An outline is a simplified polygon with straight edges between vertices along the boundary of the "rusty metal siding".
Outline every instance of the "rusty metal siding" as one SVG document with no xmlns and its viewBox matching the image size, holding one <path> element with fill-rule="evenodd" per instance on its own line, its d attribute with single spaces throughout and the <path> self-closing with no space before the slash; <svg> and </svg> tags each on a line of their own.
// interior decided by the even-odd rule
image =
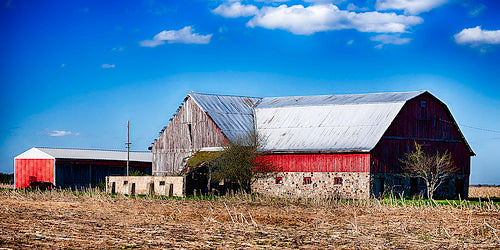
<svg viewBox="0 0 500 250">
<path fill-rule="evenodd" d="M 378 173 L 392 173 L 401 171 L 399 159 L 404 158 L 406 153 L 411 152 L 414 148 L 415 139 L 419 144 L 423 145 L 423 149 L 432 152 L 438 151 L 443 152 L 447 150 L 451 152 L 454 162 L 461 170 L 461 174 L 470 174 L 470 156 L 474 154 L 464 139 L 447 107 L 431 95 L 427 93 L 407 102 L 372 152 L 371 172 Z"/>
<path fill-rule="evenodd" d="M 54 159 L 14 159 L 15 171 L 15 188 L 24 188 L 29 186 L 31 182 L 36 181 L 50 182 L 54 184 Z"/>
<path fill-rule="evenodd" d="M 222 132 L 213 121 L 198 105 L 189 95 L 174 117 L 154 144 L 152 149 L 153 153 L 153 162 L 152 167 L 153 175 L 172 175 L 177 173 L 182 170 L 185 158 L 189 156 L 193 153 L 205 147 L 218 147 L 226 144 L 226 138 Z"/>
<path fill-rule="evenodd" d="M 363 154 L 358 154 L 275 154 L 262 156 L 262 160 L 270 163 L 274 165 L 283 172 L 369 172 L 370 168 L 370 154 Z"/>
</svg>

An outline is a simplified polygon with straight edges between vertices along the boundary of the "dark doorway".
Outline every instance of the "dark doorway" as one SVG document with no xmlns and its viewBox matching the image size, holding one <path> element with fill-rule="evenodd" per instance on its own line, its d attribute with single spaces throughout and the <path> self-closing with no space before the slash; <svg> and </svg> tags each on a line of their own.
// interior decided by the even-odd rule
<svg viewBox="0 0 500 250">
<path fill-rule="evenodd" d="M 116 182 L 112 182 L 111 193 L 114 194 L 116 193 Z"/>
<path fill-rule="evenodd" d="M 186 181 L 186 195 L 199 195 L 201 194 L 205 195 L 209 194 L 220 195 L 224 195 L 227 193 L 235 193 L 239 188 L 238 184 L 226 182 L 219 182 L 214 180 L 213 178 L 208 178 L 209 176 L 209 170 L 207 166 L 201 166 L 192 170 L 187 174 L 185 179 Z M 210 186 L 211 190 L 208 190 L 208 183 L 209 179 L 210 179 Z M 216 171 L 215 167 L 212 171 Z"/>
<path fill-rule="evenodd" d="M 376 178 L 374 182 L 374 193 L 375 197 L 379 198 L 383 196 L 385 190 L 384 187 L 384 178 Z"/>
<path fill-rule="evenodd" d="M 410 178 L 410 194 L 411 196 L 416 195 L 418 195 L 418 178 Z"/>
<path fill-rule="evenodd" d="M 465 184 L 464 179 L 456 179 L 455 185 L 456 189 L 456 197 L 459 198 L 463 199 L 464 197 L 464 192 Z"/>
<path fill-rule="evenodd" d="M 132 183 L 131 186 L 131 190 L 130 195 L 135 195 L 135 183 Z"/>
<path fill-rule="evenodd" d="M 169 189 L 168 196 L 171 197 L 173 196 L 173 192 L 174 184 L 170 184 L 169 187 Z"/>
<path fill-rule="evenodd" d="M 149 193 L 147 194 L 152 195 L 156 194 L 155 193 L 154 184 L 154 182 L 151 182 L 150 184 L 149 182 Z"/>
</svg>

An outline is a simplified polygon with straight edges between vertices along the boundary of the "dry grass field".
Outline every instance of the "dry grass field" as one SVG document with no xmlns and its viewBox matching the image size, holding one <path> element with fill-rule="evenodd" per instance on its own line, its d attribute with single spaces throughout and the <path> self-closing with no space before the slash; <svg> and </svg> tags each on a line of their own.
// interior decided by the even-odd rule
<svg viewBox="0 0 500 250">
<path fill-rule="evenodd" d="M 470 186 L 469 189 L 469 197 L 474 198 L 490 198 L 495 197 L 500 198 L 500 186 Z"/>
<path fill-rule="evenodd" d="M 172 199 L 112 197 L 99 192 L 85 192 L 77 194 L 67 191 L 36 192 L 11 191 L 4 189 L 0 191 L 0 247 L 7 248 L 174 248 L 299 248 L 421 248 L 500 248 L 500 205 L 490 202 L 453 204 L 436 204 L 423 201 L 402 202 L 398 200 L 339 201 L 335 200 L 279 200 L 262 197 L 253 198 L 249 196 L 223 197 L 215 201 L 187 199 L 176 200 Z"/>
</svg>

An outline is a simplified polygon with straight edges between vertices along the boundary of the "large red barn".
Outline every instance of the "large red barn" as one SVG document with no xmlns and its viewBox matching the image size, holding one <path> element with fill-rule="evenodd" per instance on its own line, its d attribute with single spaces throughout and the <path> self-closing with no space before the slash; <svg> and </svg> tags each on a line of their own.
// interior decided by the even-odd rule
<svg viewBox="0 0 500 250">
<path fill-rule="evenodd" d="M 441 186 L 436 195 L 444 197 L 466 197 L 470 171 L 470 157 L 474 155 L 446 105 L 427 91 L 416 92 L 280 97 L 258 98 L 190 93 L 183 104 L 153 146 L 153 175 L 170 175 L 181 172 L 187 159 L 196 152 L 222 146 L 227 141 L 233 141 L 254 130 L 265 139 L 264 158 L 282 169 L 276 177 L 257 180 L 252 186 L 253 191 L 280 196 L 285 195 L 366 198 L 389 192 L 412 194 L 421 194 L 425 190 L 422 181 L 402 177 L 399 159 L 412 150 L 416 141 L 428 152 L 449 150 L 460 172 Z"/>
</svg>

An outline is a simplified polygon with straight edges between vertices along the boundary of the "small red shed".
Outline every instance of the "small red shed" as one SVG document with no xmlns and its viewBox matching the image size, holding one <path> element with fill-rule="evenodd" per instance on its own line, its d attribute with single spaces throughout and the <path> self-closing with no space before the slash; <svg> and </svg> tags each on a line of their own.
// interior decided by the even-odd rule
<svg viewBox="0 0 500 250">
<path fill-rule="evenodd" d="M 103 150 L 79 149 L 47 148 L 40 148 L 34 147 L 15 157 L 14 160 L 14 176 L 15 188 L 25 188 L 30 186 L 34 182 L 40 182 L 51 183 L 56 186 L 64 188 L 72 188 L 93 187 L 103 184 L 106 176 L 121 176 L 126 175 L 126 167 L 127 151 Z M 151 152 L 130 152 L 130 172 L 138 171 L 147 174 L 151 174 L 151 162 L 152 156 Z"/>
</svg>

